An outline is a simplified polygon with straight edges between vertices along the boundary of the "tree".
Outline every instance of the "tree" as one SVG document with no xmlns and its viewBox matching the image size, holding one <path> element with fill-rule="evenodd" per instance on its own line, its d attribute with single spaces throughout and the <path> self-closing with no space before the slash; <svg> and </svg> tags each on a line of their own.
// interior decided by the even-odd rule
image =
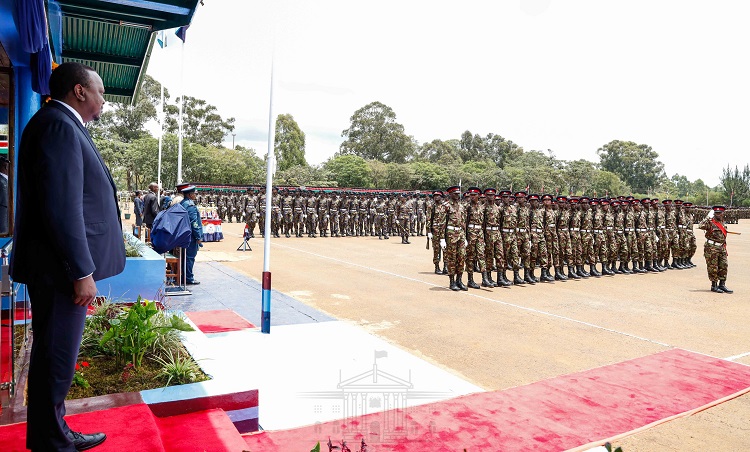
<svg viewBox="0 0 750 452">
<path fill-rule="evenodd" d="M 567 162 L 562 172 L 563 181 L 564 181 L 562 193 L 567 194 L 588 193 L 592 187 L 597 170 L 595 164 L 584 159 L 580 159 L 573 161 Z"/>
<path fill-rule="evenodd" d="M 385 162 L 404 163 L 412 157 L 416 146 L 413 139 L 405 134 L 403 125 L 396 122 L 396 115 L 390 107 L 376 101 L 365 106 L 356 111 L 350 119 L 351 123 L 350 127 L 342 132 L 342 137 L 346 138 L 340 146 L 340 155 L 354 155 L 367 159 L 379 160 Z"/>
<path fill-rule="evenodd" d="M 415 189 L 426 190 L 443 189 L 447 188 L 450 184 L 449 174 L 445 166 L 427 162 L 416 162 L 411 164 L 413 174 L 413 178 L 411 188 Z"/>
<path fill-rule="evenodd" d="M 295 166 L 301 165 L 306 166 L 305 153 L 305 135 L 291 114 L 282 114 L 277 117 L 275 129 L 275 135 L 274 152 L 277 162 L 277 166 L 278 170 L 283 171 Z"/>
<path fill-rule="evenodd" d="M 419 158 L 434 163 L 439 163 L 443 165 L 462 163 L 462 160 L 459 151 L 459 140 L 449 140 L 445 141 L 437 139 L 423 144 L 420 148 L 418 154 Z"/>
<path fill-rule="evenodd" d="M 502 168 L 506 165 L 508 161 L 518 158 L 523 153 L 523 149 L 511 141 L 506 139 L 499 135 L 490 133 L 484 138 L 478 134 L 473 135 L 468 130 L 463 133 L 459 142 L 460 149 L 459 154 L 464 162 L 488 159 L 492 160 L 498 167 Z"/>
<path fill-rule="evenodd" d="M 627 188 L 620 178 L 616 174 L 606 171 L 596 170 L 593 180 L 592 187 L 591 187 L 596 196 L 612 196 L 623 195 L 627 192 Z"/>
<path fill-rule="evenodd" d="M 205 146 L 212 145 L 218 147 L 222 146 L 223 139 L 234 130 L 234 118 L 223 119 L 217 112 L 217 108 L 204 100 L 185 95 L 185 102 L 183 108 L 183 138 L 193 143 Z M 177 134 L 179 130 L 178 116 L 180 98 L 176 98 L 176 104 L 172 105 L 168 104 L 165 108 L 167 114 L 165 124 L 166 131 Z"/>
<path fill-rule="evenodd" d="M 340 155 L 330 159 L 324 164 L 324 168 L 330 172 L 331 176 L 337 183 L 338 187 L 370 187 L 371 185 L 368 162 L 361 157 L 354 155 Z"/>
<path fill-rule="evenodd" d="M 643 144 L 637 144 L 631 141 L 613 140 L 597 150 L 600 160 L 601 169 L 614 173 L 634 191 L 640 193 L 646 193 L 659 186 L 661 179 L 665 177 L 663 163 L 658 160 L 658 155 L 650 146 Z"/>
<path fill-rule="evenodd" d="M 741 172 L 736 165 L 733 171 L 729 166 L 722 170 L 722 175 L 720 179 L 721 186 L 724 190 L 724 198 L 727 205 L 738 206 L 744 205 L 744 201 L 750 198 L 750 165 L 746 165 Z"/>
<path fill-rule="evenodd" d="M 92 137 L 110 140 L 117 140 L 128 143 L 150 135 L 145 127 L 147 122 L 158 117 L 156 107 L 160 101 L 160 84 L 150 76 L 146 75 L 143 82 L 137 102 L 133 105 L 121 103 L 112 103 L 110 109 L 102 114 L 100 120 L 89 124 L 89 130 Z M 169 98 L 169 91 L 165 89 L 165 99 Z"/>
</svg>

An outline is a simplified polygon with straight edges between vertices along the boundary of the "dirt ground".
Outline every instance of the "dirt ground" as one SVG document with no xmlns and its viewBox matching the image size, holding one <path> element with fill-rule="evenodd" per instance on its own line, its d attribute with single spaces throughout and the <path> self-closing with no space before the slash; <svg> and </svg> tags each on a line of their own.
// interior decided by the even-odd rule
<svg viewBox="0 0 750 452">
<path fill-rule="evenodd" d="M 271 240 L 272 287 L 335 317 L 358 324 L 377 335 L 488 390 L 502 389 L 622 361 L 677 347 L 750 365 L 750 281 L 747 270 L 750 259 L 750 221 L 728 227 L 744 234 L 729 236 L 729 276 L 727 284 L 735 294 L 711 294 L 702 253 L 703 231 L 697 231 L 699 247 L 694 260 L 697 268 L 642 275 L 621 275 L 583 280 L 457 292 L 447 290 L 448 277 L 433 274 L 432 251 L 425 250 L 426 237 L 413 237 L 411 245 L 402 245 L 397 237 L 383 242 L 374 237 L 354 238 L 283 238 Z M 750 447 L 750 395 L 746 395 L 686 418 L 677 419 L 616 442 L 627 452 L 662 450 L 736 450 Z M 251 240 L 254 252 L 244 253 L 234 251 L 241 242 L 242 224 L 223 224 L 225 241 L 205 244 L 199 257 L 227 261 L 227 254 L 242 259 L 224 263 L 259 281 L 263 265 L 263 246 L 261 237 Z"/>
</svg>

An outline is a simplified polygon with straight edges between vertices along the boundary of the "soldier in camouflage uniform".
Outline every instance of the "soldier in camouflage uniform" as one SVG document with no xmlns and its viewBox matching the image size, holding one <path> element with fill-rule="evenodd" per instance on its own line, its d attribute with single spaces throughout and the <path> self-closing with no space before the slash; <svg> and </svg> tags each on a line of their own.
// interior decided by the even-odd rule
<svg viewBox="0 0 750 452">
<path fill-rule="evenodd" d="M 433 254 L 433 262 L 436 274 L 448 274 L 445 261 L 443 258 L 443 267 L 441 271 L 440 265 L 442 250 L 440 243 L 440 234 L 434 226 L 444 224 L 445 220 L 445 210 L 441 208 L 444 195 L 442 191 L 434 191 L 430 202 L 426 206 L 426 227 L 428 239 L 432 242 Z"/>
<path fill-rule="evenodd" d="M 257 209 L 258 199 L 256 194 L 248 187 L 248 192 L 244 207 L 245 215 L 245 222 L 249 231 L 250 238 L 254 238 L 254 230 L 257 222 L 258 214 Z"/>
<path fill-rule="evenodd" d="M 487 273 L 487 280 L 490 287 L 501 286 L 510 286 L 512 283 L 505 276 L 505 271 L 507 267 L 507 263 L 505 259 L 503 238 L 502 237 L 502 208 L 496 199 L 496 190 L 493 188 L 488 188 L 483 191 L 486 198 L 485 215 L 485 254 Z M 492 270 L 497 272 L 497 282 L 493 281 L 491 275 Z"/>
<path fill-rule="evenodd" d="M 478 289 L 481 287 L 474 281 L 473 274 L 476 265 L 482 275 L 482 286 L 489 287 L 490 285 L 487 279 L 485 243 L 484 240 L 485 204 L 479 201 L 480 197 L 481 191 L 478 187 L 470 187 L 468 190 L 470 199 L 467 209 L 467 223 L 466 238 L 467 242 L 466 251 L 466 271 L 468 275 L 468 281 L 467 286 L 470 288 Z"/>
<path fill-rule="evenodd" d="M 604 238 L 607 248 L 607 252 L 603 254 L 607 265 L 603 264 L 603 270 L 605 274 L 612 275 L 620 273 L 617 269 L 616 264 L 618 253 L 618 246 L 617 235 L 615 231 L 615 217 L 611 205 L 612 201 L 608 199 L 605 199 L 600 202 L 600 208 L 603 221 Z"/>
<path fill-rule="evenodd" d="M 434 226 L 439 232 L 440 245 L 444 248 L 445 256 L 445 260 L 447 264 L 448 270 L 450 289 L 455 291 L 460 290 L 468 290 L 467 286 L 462 283 L 462 276 L 465 265 L 466 251 L 466 211 L 464 206 L 460 200 L 460 187 L 454 186 L 447 189 L 450 197 L 449 201 L 439 207 L 445 211 L 445 224 L 435 224 Z"/>
<path fill-rule="evenodd" d="M 308 234 L 308 238 L 316 238 L 316 229 L 318 225 L 318 198 L 316 194 L 310 191 L 306 200 L 306 227 Z"/>
<path fill-rule="evenodd" d="M 295 189 L 292 205 L 292 227 L 295 237 L 302 237 L 304 230 L 305 204 L 305 198 L 302 193 L 301 189 Z"/>
<path fill-rule="evenodd" d="M 673 254 L 676 258 L 676 262 L 673 261 L 672 268 L 681 269 L 688 268 L 687 259 L 687 247 L 684 245 L 688 242 L 687 231 L 687 216 L 684 208 L 683 207 L 683 201 L 678 199 L 674 201 L 678 235 L 676 249 L 673 250 Z"/>
<path fill-rule="evenodd" d="M 594 226 L 593 222 L 594 218 L 593 211 L 590 204 L 590 198 L 584 196 L 580 198 L 579 202 L 581 210 L 581 224 L 580 228 L 582 247 L 582 255 L 583 261 L 589 264 L 589 275 L 597 277 L 601 276 L 596 267 L 596 256 L 594 252 Z"/>
<path fill-rule="evenodd" d="M 396 204 L 396 216 L 398 220 L 400 228 L 400 233 L 402 240 L 402 244 L 410 244 L 409 239 L 410 229 L 409 225 L 410 219 L 413 213 L 413 204 L 406 194 L 402 194 L 399 199 L 398 204 Z"/>
<path fill-rule="evenodd" d="M 321 192 L 318 209 L 319 227 L 319 232 L 321 237 L 327 237 L 328 231 L 328 227 L 330 219 L 330 212 L 331 200 L 329 192 Z"/>
<path fill-rule="evenodd" d="M 516 237 L 518 245 L 520 263 L 524 271 L 524 281 L 530 284 L 534 284 L 539 281 L 532 277 L 531 245 L 530 224 L 531 210 L 527 200 L 527 193 L 524 191 L 519 191 L 514 194 L 516 205 L 518 219 L 517 226 L 517 232 Z"/>
<path fill-rule="evenodd" d="M 341 198 L 338 192 L 335 190 L 332 194 L 329 208 L 330 218 L 329 224 L 330 222 L 331 237 L 339 237 L 339 211 L 341 203 Z"/>
<path fill-rule="evenodd" d="M 726 285 L 728 266 L 726 243 L 727 230 L 725 225 L 723 216 L 726 209 L 724 206 L 714 206 L 708 214 L 700 223 L 698 227 L 705 231 L 706 242 L 704 246 L 704 255 L 706 262 L 709 280 L 711 281 L 711 291 L 718 293 L 734 293 Z"/>
<path fill-rule="evenodd" d="M 549 282 L 554 280 L 551 276 L 547 278 L 548 254 L 546 243 L 544 219 L 544 210 L 539 201 L 540 197 L 536 194 L 529 194 L 528 199 L 530 204 L 529 211 L 529 234 L 531 245 L 530 260 L 530 277 L 534 282 L 543 281 Z M 534 273 L 535 268 L 538 264 L 541 268 L 541 276 L 538 280 Z"/>
<path fill-rule="evenodd" d="M 265 187 L 261 185 L 260 193 L 258 197 L 258 211 L 259 213 L 258 218 L 258 222 L 261 236 L 265 238 L 265 230 L 266 204 L 267 196 Z"/>
<path fill-rule="evenodd" d="M 645 271 L 640 273 L 649 272 L 657 272 L 651 264 L 651 257 L 654 254 L 652 236 L 653 238 L 652 229 L 649 220 L 649 214 L 650 198 L 643 198 L 636 206 L 636 233 L 638 241 L 640 259 L 640 269 Z"/>
<path fill-rule="evenodd" d="M 630 205 L 624 200 L 614 200 L 611 204 L 614 215 L 614 221 L 615 243 L 613 253 L 616 260 L 619 260 L 619 265 L 616 270 L 617 273 L 624 274 L 630 274 L 632 273 L 628 267 L 629 258 L 628 237 L 625 232 L 625 223 L 626 211 Z"/>
<path fill-rule="evenodd" d="M 592 199 L 590 202 L 590 209 L 593 215 L 592 229 L 594 240 L 594 264 L 599 260 L 602 264 L 602 270 L 600 274 L 605 275 L 610 275 L 610 274 L 607 268 L 609 250 L 607 246 L 606 230 L 604 223 L 604 214 L 600 206 L 600 200 L 596 199 Z M 594 265 L 594 270 L 596 270 L 596 266 Z"/>
<path fill-rule="evenodd" d="M 574 268 L 575 264 L 571 238 L 570 226 L 571 218 L 571 206 L 566 196 L 557 196 L 557 203 L 559 207 L 557 225 L 557 232 L 559 244 L 561 264 L 567 264 L 568 270 L 567 278 L 580 279 Z M 564 275 L 561 269 L 560 273 Z"/>
<path fill-rule="evenodd" d="M 374 224 L 375 232 L 378 236 L 379 240 L 384 239 L 390 239 L 387 232 L 386 217 L 386 212 L 388 208 L 388 203 L 386 198 L 384 194 L 380 194 L 377 199 L 375 205 L 375 211 Z"/>
<path fill-rule="evenodd" d="M 520 277 L 519 272 L 521 264 L 518 246 L 518 227 L 519 227 L 517 206 L 514 203 L 514 197 L 511 191 L 504 189 L 501 193 L 503 203 L 502 222 L 502 227 L 501 231 L 503 236 L 504 252 L 507 264 L 510 266 L 514 273 L 513 283 L 520 286 L 526 282 Z M 505 273 L 506 269 L 503 267 L 503 278 Z"/>
<path fill-rule="evenodd" d="M 348 226 L 348 236 L 358 236 L 357 226 L 359 221 L 359 200 L 356 194 L 350 193 L 349 199 Z"/>
<path fill-rule="evenodd" d="M 554 198 L 551 194 L 544 194 L 541 198 L 543 204 L 544 214 L 543 218 L 545 241 L 547 246 L 548 256 L 548 266 L 545 273 L 552 279 L 563 281 L 567 279 L 562 269 L 562 259 L 558 232 L 557 227 L 558 219 L 561 211 L 553 204 Z M 551 276 L 549 264 L 554 267 L 555 275 L 553 279 Z"/>
<path fill-rule="evenodd" d="M 692 203 L 687 202 L 682 204 L 686 211 L 685 215 L 686 217 L 686 240 L 684 244 L 685 252 L 685 259 L 683 263 L 688 269 L 696 266 L 692 261 L 692 257 L 695 253 L 697 249 L 696 238 L 694 234 L 694 207 Z"/>
<path fill-rule="evenodd" d="M 294 218 L 293 211 L 294 197 L 291 192 L 285 189 L 282 189 L 281 194 L 281 205 L 283 220 L 283 232 L 286 237 L 289 238 L 291 234 L 293 228 L 293 224 Z"/>
<path fill-rule="evenodd" d="M 351 201 L 349 193 L 346 192 L 342 194 L 341 202 L 339 208 L 339 229 L 341 237 L 345 237 L 349 235 L 349 206 Z"/>
<path fill-rule="evenodd" d="M 426 199 L 424 194 L 420 194 L 419 198 L 416 201 L 416 232 L 417 236 L 423 236 L 424 234 L 426 219 Z"/>
<path fill-rule="evenodd" d="M 274 237 L 279 238 L 280 236 L 279 232 L 282 221 L 281 202 L 281 197 L 278 192 L 278 188 L 274 187 L 272 191 L 272 210 L 271 227 L 271 231 Z"/>
</svg>

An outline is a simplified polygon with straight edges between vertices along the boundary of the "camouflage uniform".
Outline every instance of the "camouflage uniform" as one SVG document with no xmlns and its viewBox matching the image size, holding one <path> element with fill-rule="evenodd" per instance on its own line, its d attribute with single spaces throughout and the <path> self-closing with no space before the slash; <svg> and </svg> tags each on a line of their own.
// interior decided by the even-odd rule
<svg viewBox="0 0 750 452">
<path fill-rule="evenodd" d="M 504 205 L 502 208 L 501 229 L 503 239 L 504 251 L 506 262 L 514 272 L 514 284 L 522 284 L 525 282 L 518 275 L 520 267 L 520 259 L 518 247 L 518 240 L 517 236 L 518 232 L 518 218 L 517 207 L 513 204 L 504 195 L 503 199 Z"/>
<path fill-rule="evenodd" d="M 387 233 L 386 220 L 386 212 L 388 207 L 388 203 L 384 197 L 379 198 L 375 205 L 375 211 L 374 224 L 375 232 L 378 236 L 379 239 L 388 239 L 389 237 Z"/>
<path fill-rule="evenodd" d="M 396 206 L 396 214 L 400 227 L 400 233 L 403 244 L 409 244 L 410 229 L 409 224 L 411 217 L 413 214 L 413 203 L 408 199 L 401 197 L 399 202 Z"/>
<path fill-rule="evenodd" d="M 287 191 L 281 199 L 281 205 L 283 220 L 283 232 L 286 237 L 290 237 L 291 232 L 293 228 L 293 222 L 294 218 L 293 211 L 294 197 Z"/>
<path fill-rule="evenodd" d="M 466 245 L 466 210 L 462 203 L 458 200 L 451 198 L 448 202 L 444 203 L 439 207 L 445 211 L 445 214 L 439 216 L 445 218 L 445 224 L 435 224 L 434 226 L 439 233 L 441 238 L 445 239 L 446 244 L 444 257 L 447 264 L 449 276 L 452 284 L 455 276 L 455 286 L 464 290 L 465 287 L 462 282 L 458 284 L 461 279 L 462 273 L 465 266 L 466 250 L 465 243 Z"/>
<path fill-rule="evenodd" d="M 501 219 L 502 221 L 502 207 L 488 199 L 485 209 L 485 258 L 487 271 L 497 271 L 497 285 L 510 285 L 510 282 L 504 276 L 507 264 L 505 259 Z M 491 276 L 488 276 L 488 281 L 493 284 Z"/>
<path fill-rule="evenodd" d="M 318 223 L 318 198 L 314 193 L 310 193 L 306 200 L 306 228 L 308 233 L 308 237 L 315 238 L 316 236 L 316 230 Z"/>
<path fill-rule="evenodd" d="M 704 245 L 704 256 L 706 260 L 707 270 L 709 279 L 712 283 L 712 291 L 717 286 L 717 282 L 721 282 L 719 287 L 723 286 L 727 278 L 728 268 L 728 263 L 726 245 L 726 236 L 719 225 L 724 226 L 721 221 L 714 218 L 705 217 L 700 223 L 698 227 L 705 231 L 706 242 Z"/>
<path fill-rule="evenodd" d="M 330 214 L 331 198 L 327 193 L 323 193 L 320 198 L 318 208 L 319 232 L 322 237 L 327 237 L 328 226 L 330 219 Z"/>
<path fill-rule="evenodd" d="M 473 279 L 473 273 L 476 265 L 483 276 L 482 284 L 485 286 L 489 285 L 486 279 L 486 257 L 484 237 L 484 228 L 485 204 L 479 201 L 478 194 L 478 188 L 476 194 L 472 198 L 467 207 L 467 221 L 466 238 L 467 242 L 466 253 L 466 271 L 468 275 L 468 286 L 471 288 L 478 288 Z"/>
<path fill-rule="evenodd" d="M 445 210 L 440 207 L 443 203 L 442 196 L 438 197 L 439 201 L 436 201 L 433 195 L 433 199 L 428 202 L 426 208 L 426 229 L 428 233 L 432 235 L 433 263 L 435 266 L 435 273 L 447 273 L 447 268 L 445 268 L 445 272 L 441 271 L 439 267 L 441 258 L 440 235 L 436 229 L 436 225 L 444 224 L 445 220 Z M 444 267 L 446 265 L 444 261 Z"/>
<path fill-rule="evenodd" d="M 571 213 L 570 204 L 568 204 L 566 199 L 558 199 L 558 205 L 561 205 L 557 222 L 557 232 L 559 244 L 561 264 L 565 263 L 568 267 L 568 276 L 572 276 L 574 278 L 578 278 L 578 276 L 573 268 L 575 264 L 572 246 L 570 227 Z"/>
<path fill-rule="evenodd" d="M 339 217 L 340 213 L 339 211 L 341 203 L 341 197 L 337 194 L 335 194 L 332 199 L 329 207 L 330 217 L 330 221 L 331 237 L 339 237 Z"/>
<path fill-rule="evenodd" d="M 544 223 L 544 209 L 538 203 L 538 196 L 532 195 L 533 199 L 532 204 L 529 209 L 529 233 L 531 248 L 529 258 L 529 266 L 530 276 L 535 282 L 538 281 L 534 273 L 537 263 L 542 269 L 542 281 L 544 278 L 548 264 L 548 254 L 546 242 Z"/>
</svg>

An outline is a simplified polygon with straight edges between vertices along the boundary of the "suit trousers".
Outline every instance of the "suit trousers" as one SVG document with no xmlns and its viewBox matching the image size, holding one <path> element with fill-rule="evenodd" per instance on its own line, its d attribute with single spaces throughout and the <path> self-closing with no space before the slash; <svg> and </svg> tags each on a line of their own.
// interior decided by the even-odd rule
<svg viewBox="0 0 750 452">
<path fill-rule="evenodd" d="M 57 287 L 46 283 L 34 283 L 27 286 L 33 312 L 32 322 L 33 336 L 28 382 L 27 447 L 35 451 L 66 451 L 74 452 L 76 449 L 66 435 L 70 430 L 63 417 L 65 413 L 65 399 L 72 383 L 87 311 L 87 307 L 75 305 L 72 299 L 72 285 L 66 290 L 61 290 Z"/>
</svg>

